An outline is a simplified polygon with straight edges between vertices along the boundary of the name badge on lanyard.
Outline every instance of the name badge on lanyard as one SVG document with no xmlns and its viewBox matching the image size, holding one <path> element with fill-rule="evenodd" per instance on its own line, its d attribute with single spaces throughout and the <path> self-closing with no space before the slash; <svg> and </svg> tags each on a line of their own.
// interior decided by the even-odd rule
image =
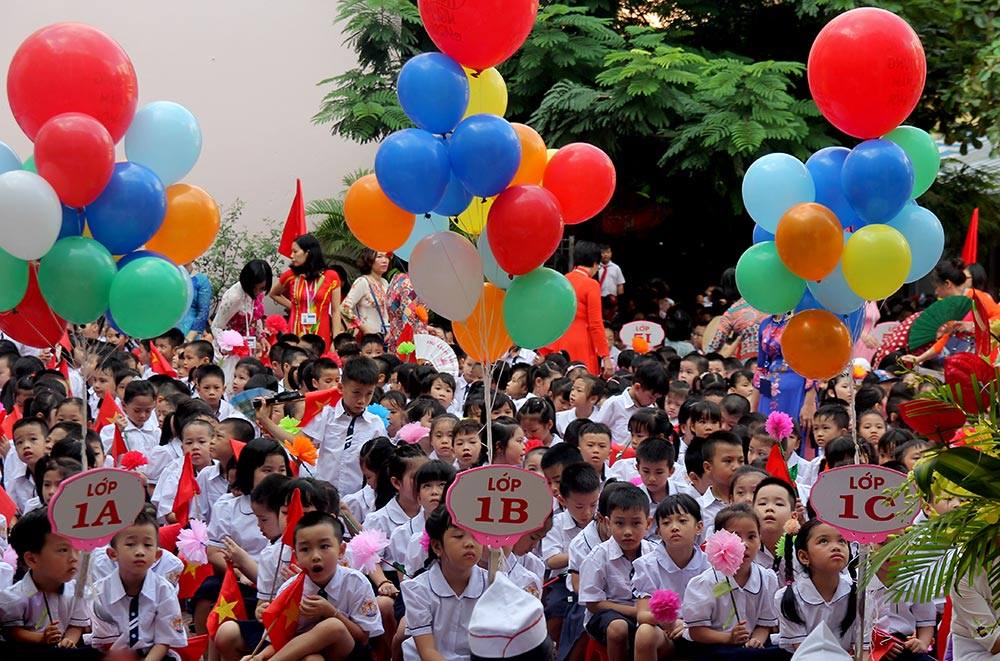
<svg viewBox="0 0 1000 661">
<path fill-rule="evenodd" d="M 313 312 L 306 312 L 300 314 L 300 321 L 302 325 L 307 326 L 311 326 L 317 324 L 317 314 Z"/>
<path fill-rule="evenodd" d="M 314 288 L 310 286 L 308 282 L 303 282 L 303 287 L 305 291 L 307 307 L 308 311 L 300 314 L 300 323 L 304 326 L 312 326 L 317 324 L 317 315 L 314 309 L 314 300 L 315 292 Z"/>
</svg>

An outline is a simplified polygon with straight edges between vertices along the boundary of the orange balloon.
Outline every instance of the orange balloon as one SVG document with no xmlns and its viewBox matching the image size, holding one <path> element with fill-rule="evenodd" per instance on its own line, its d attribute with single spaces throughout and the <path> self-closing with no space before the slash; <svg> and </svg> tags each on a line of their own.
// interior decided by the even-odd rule
<svg viewBox="0 0 1000 661">
<path fill-rule="evenodd" d="M 374 174 L 368 174 L 355 181 L 348 190 L 344 202 L 344 215 L 348 226 L 353 234 L 362 244 L 376 251 L 389 252 L 398 248 L 406 242 L 414 228 L 415 216 L 394 204 L 384 193 L 380 187 Z"/>
<path fill-rule="evenodd" d="M 819 281 L 834 271 L 844 250 L 843 229 L 835 214 L 824 206 L 816 203 L 801 203 L 787 210 L 779 221 L 775 235 L 776 249 L 782 261 L 791 272 L 806 280 Z"/>
<path fill-rule="evenodd" d="M 166 188 L 167 207 L 163 223 L 154 236 L 146 242 L 145 249 L 163 254 L 177 264 L 187 264 L 200 256 L 213 244 L 220 227 L 220 210 L 213 198 L 200 187 L 179 183 Z"/>
<path fill-rule="evenodd" d="M 540 135 L 531 127 L 523 124 L 511 123 L 518 137 L 521 147 L 521 161 L 518 169 L 509 186 L 524 185 L 540 185 L 548 159 L 546 146 Z"/>
<path fill-rule="evenodd" d="M 788 323 L 781 336 L 781 348 L 786 363 L 798 374 L 809 379 L 829 379 L 843 371 L 850 361 L 852 352 L 852 343 L 850 333 L 845 324 L 831 312 L 823 310 L 808 310 L 796 314 Z"/>
<path fill-rule="evenodd" d="M 455 321 L 452 325 L 455 338 L 461 348 L 473 359 L 480 362 L 494 361 L 503 356 L 514 343 L 507 331 L 503 319 L 503 305 L 505 291 L 490 283 L 484 283 L 483 293 L 470 316 L 464 321 Z"/>
</svg>

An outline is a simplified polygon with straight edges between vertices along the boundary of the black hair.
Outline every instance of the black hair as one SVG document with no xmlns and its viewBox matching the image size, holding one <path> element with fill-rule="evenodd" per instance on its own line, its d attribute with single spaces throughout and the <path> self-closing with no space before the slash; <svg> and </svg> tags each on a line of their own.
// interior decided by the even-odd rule
<svg viewBox="0 0 1000 661">
<path fill-rule="evenodd" d="M 894 456 L 896 448 L 914 439 L 913 435 L 909 430 L 894 428 L 889 428 L 878 441 L 878 451 L 883 454 Z"/>
<path fill-rule="evenodd" d="M 310 357 L 308 351 L 298 346 L 290 345 L 283 350 L 281 356 L 281 361 L 282 365 L 288 364 L 290 365 L 297 356 L 301 356 L 306 359 Z"/>
<path fill-rule="evenodd" d="M 736 485 L 739 479 L 748 474 L 755 474 L 762 475 L 764 479 L 769 477 L 768 473 L 761 467 L 750 464 L 743 464 L 736 469 L 730 481 L 729 492 L 730 501 L 732 500 Z"/>
<path fill-rule="evenodd" d="M 187 384 L 166 375 L 158 374 L 152 374 L 146 380 L 156 388 L 157 396 L 162 397 L 168 397 L 172 395 L 182 395 L 191 396 L 191 391 Z"/>
<path fill-rule="evenodd" d="M 426 457 L 418 444 L 401 444 L 396 447 L 386 463 L 384 464 L 383 469 L 386 481 L 391 484 L 391 477 L 401 481 L 412 461 L 422 459 L 426 459 Z M 393 486 L 393 495 L 396 495 L 396 491 Z M 383 478 L 380 474 L 380 483 Z"/>
<path fill-rule="evenodd" d="M 434 417 L 430 422 L 430 433 L 432 434 L 437 426 L 442 423 L 447 421 L 451 421 L 457 425 L 459 418 L 453 414 L 445 413 Z"/>
<path fill-rule="evenodd" d="M 159 546 L 159 524 L 156 511 L 156 507 L 152 504 L 147 502 L 140 510 L 129 527 L 142 526 L 151 526 L 157 534 L 154 537 L 155 543 Z M 114 536 L 110 542 L 111 546 L 115 546 L 120 536 L 126 530 L 124 528 Z"/>
<path fill-rule="evenodd" d="M 407 422 L 419 422 L 429 411 L 432 419 L 447 413 L 447 409 L 437 400 L 427 395 L 421 395 L 414 399 L 406 408 Z"/>
<path fill-rule="evenodd" d="M 373 386 L 377 384 L 379 375 L 378 366 L 372 359 L 362 356 L 357 356 L 345 362 L 343 367 L 341 377 L 343 383 L 352 382 L 366 386 Z"/>
<path fill-rule="evenodd" d="M 666 462 L 668 467 L 672 469 L 675 458 L 673 445 L 668 441 L 660 436 L 647 439 L 640 444 L 636 450 L 636 457 L 635 459 L 637 467 L 640 463 L 655 463 Z"/>
<path fill-rule="evenodd" d="M 273 278 L 273 274 L 272 269 L 269 263 L 260 259 L 253 259 L 244 265 L 239 275 L 239 282 L 244 293 L 252 299 L 256 296 L 254 289 L 260 284 L 265 284 L 264 292 L 268 292 L 272 288 Z"/>
<path fill-rule="evenodd" d="M 560 479 L 559 492 L 564 498 L 573 493 L 584 494 L 590 494 L 601 490 L 601 479 L 594 467 L 587 463 L 581 462 L 565 466 Z"/>
<path fill-rule="evenodd" d="M 49 429 L 45 420 L 37 417 L 24 417 L 15 422 L 12 427 L 12 434 L 22 428 L 32 425 L 36 425 L 41 429 L 43 437 L 47 437 Z"/>
<path fill-rule="evenodd" d="M 632 367 L 633 362 L 637 356 L 636 352 L 632 349 L 623 349 L 618 355 L 616 362 L 619 369 L 628 370 Z"/>
<path fill-rule="evenodd" d="M 434 372 L 423 377 L 421 385 L 421 394 L 429 394 L 435 381 L 440 381 L 452 389 L 453 395 L 456 389 L 455 378 L 450 374 L 442 372 Z"/>
<path fill-rule="evenodd" d="M 568 401 L 573 384 L 571 380 L 564 376 L 553 380 L 550 386 L 550 396 L 553 402 L 560 398 Z"/>
<path fill-rule="evenodd" d="M 590 434 L 606 435 L 610 442 L 613 437 L 611 429 L 605 423 L 589 422 L 579 429 L 578 436 L 578 440 L 585 435 Z"/>
<path fill-rule="evenodd" d="M 732 393 L 724 396 L 721 403 L 721 409 L 729 416 L 738 420 L 751 412 L 751 405 L 748 399 L 738 394 Z"/>
<path fill-rule="evenodd" d="M 307 499 L 307 490 L 302 490 L 302 501 L 303 505 L 311 505 L 335 516 L 339 516 L 341 511 L 341 501 L 338 489 L 328 481 L 316 478 L 305 478 L 306 482 L 312 484 L 315 491 L 321 498 L 314 501 Z M 309 494 L 308 498 L 313 497 Z"/>
<path fill-rule="evenodd" d="M 243 418 L 231 417 L 221 420 L 219 424 L 226 424 L 231 426 L 231 432 L 230 437 L 236 440 L 244 443 L 248 443 L 254 439 L 255 433 L 253 425 L 247 420 Z"/>
<path fill-rule="evenodd" d="M 577 265 L 585 267 L 592 267 L 597 265 L 601 260 L 601 249 L 599 245 L 590 241 L 583 240 L 576 242 L 573 248 L 573 255 L 574 261 Z"/>
<path fill-rule="evenodd" d="M 357 266 L 362 275 L 367 275 L 371 273 L 375 262 L 380 251 L 369 248 L 365 248 L 357 260 Z"/>
<path fill-rule="evenodd" d="M 453 527 L 453 524 L 450 513 L 444 504 L 442 504 L 431 513 L 425 523 L 425 531 L 429 539 L 442 544 L 444 536 L 449 528 Z M 428 549 L 428 557 L 421 572 L 417 572 L 418 574 L 429 569 L 433 562 L 439 559 L 431 544 Z"/>
<path fill-rule="evenodd" d="M 599 399 L 604 395 L 605 387 L 604 381 L 593 375 L 589 374 L 585 374 L 575 378 L 579 379 L 583 379 L 588 388 L 588 398 L 595 396 Z"/>
<path fill-rule="evenodd" d="M 377 344 L 384 348 L 385 344 L 385 339 L 380 333 L 366 333 L 361 338 L 358 346 L 363 347 L 370 344 Z"/>
<path fill-rule="evenodd" d="M 413 479 L 414 499 L 418 498 L 421 487 L 425 484 L 433 482 L 445 482 L 445 492 L 456 476 L 456 469 L 450 464 L 440 460 L 430 460 L 422 465 L 417 471 Z"/>
<path fill-rule="evenodd" d="M 515 430 L 519 429 L 519 424 L 515 419 L 506 416 L 502 416 L 490 422 L 492 435 L 494 458 L 501 453 L 505 453 L 511 441 L 514 436 Z M 481 441 L 485 444 L 488 444 L 485 424 L 480 434 Z"/>
<path fill-rule="evenodd" d="M 934 276 L 936 280 L 943 283 L 949 282 L 956 286 L 961 286 L 966 282 L 967 277 L 964 271 L 966 264 L 960 259 L 954 257 L 949 259 L 943 259 L 934 267 Z"/>
<path fill-rule="evenodd" d="M 304 275 L 307 281 L 315 280 L 326 270 L 325 261 L 321 245 L 317 239 L 310 233 L 306 233 L 295 238 L 293 242 L 306 254 L 306 258 L 302 265 L 298 265 L 292 264 L 290 268 L 293 274 L 298 275 Z"/>
<path fill-rule="evenodd" d="M 581 452 L 577 447 L 564 443 L 559 443 L 548 448 L 541 458 L 541 468 L 543 471 L 558 465 L 567 466 L 575 464 L 583 463 L 583 458 Z"/>
<path fill-rule="evenodd" d="M 579 445 L 579 437 L 582 428 L 592 423 L 590 419 L 584 418 L 579 418 L 570 422 L 566 427 L 563 434 L 563 443 L 578 449 Z"/>
<path fill-rule="evenodd" d="M 893 456 L 894 461 L 902 463 L 905 456 L 910 449 L 916 447 L 925 448 L 930 447 L 931 444 L 927 440 L 919 438 L 913 438 L 898 445 L 895 450 Z"/>
<path fill-rule="evenodd" d="M 211 364 L 215 358 L 214 346 L 210 342 L 203 340 L 195 340 L 185 345 L 184 351 L 186 352 L 190 350 L 193 351 L 195 356 L 200 359 L 207 358 Z"/>
<path fill-rule="evenodd" d="M 279 513 L 280 509 L 284 504 L 285 487 L 290 480 L 288 476 L 275 473 L 267 476 L 257 485 L 253 488 L 250 494 L 252 502 L 262 505 L 275 514 Z"/>
<path fill-rule="evenodd" d="M 562 375 L 562 371 L 555 365 L 549 362 L 543 362 L 532 369 L 529 375 L 528 391 L 533 394 L 535 386 L 535 380 L 542 379 L 554 378 Z M 551 390 L 551 381 L 549 386 Z"/>
<path fill-rule="evenodd" d="M 701 374 L 698 381 L 699 389 L 703 391 L 712 390 L 721 390 L 724 395 L 729 387 L 728 381 L 723 375 L 713 372 L 706 372 Z"/>
<path fill-rule="evenodd" d="M 616 480 L 612 480 L 605 484 L 598 499 L 597 512 L 607 518 L 610 514 L 610 502 L 611 494 L 618 490 L 632 485 L 629 483 Z"/>
<path fill-rule="evenodd" d="M 742 518 L 752 520 L 755 524 L 759 533 L 760 525 L 759 519 L 751 506 L 744 503 L 739 503 L 725 506 L 716 516 L 714 523 L 714 531 L 723 530 L 729 522 Z"/>
<path fill-rule="evenodd" d="M 634 382 L 644 389 L 652 392 L 657 396 L 665 396 L 669 390 L 669 377 L 665 366 L 657 362 L 651 362 L 643 363 L 635 372 Z"/>
<path fill-rule="evenodd" d="M 176 348 L 184 342 L 184 334 L 179 328 L 174 327 L 159 335 L 152 339 L 166 339 L 172 348 Z"/>
<path fill-rule="evenodd" d="M 175 410 L 165 416 L 161 429 L 159 445 L 168 445 L 172 439 L 180 437 L 180 432 L 187 420 L 199 416 L 215 419 L 215 415 L 210 406 L 202 400 L 179 395 L 170 397 L 171 402 L 175 404 Z"/>
<path fill-rule="evenodd" d="M 48 455 L 51 459 L 57 459 L 63 457 L 79 461 L 82 451 L 86 457 L 88 468 L 92 468 L 96 467 L 96 456 L 89 444 L 83 445 L 79 435 L 75 436 L 68 436 L 54 443 Z M 88 439 L 89 439 L 92 432 L 88 432 Z"/>
<path fill-rule="evenodd" d="M 848 411 L 844 406 L 837 404 L 826 404 L 819 407 L 814 414 L 814 421 L 823 418 L 829 418 L 839 428 L 844 429 L 848 429 L 850 425 L 850 421 Z"/>
<path fill-rule="evenodd" d="M 150 382 L 143 380 L 134 380 L 125 387 L 123 400 L 126 405 L 138 397 L 148 397 L 155 402 L 156 398 L 156 390 Z"/>
<path fill-rule="evenodd" d="M 344 533 L 343 526 L 339 519 L 329 513 L 322 511 L 313 511 L 303 515 L 296 525 L 294 534 L 297 542 L 297 535 L 303 529 L 321 525 L 329 525 L 333 531 L 335 539 L 339 542 L 343 542 Z"/>
<path fill-rule="evenodd" d="M 260 388 L 276 392 L 279 388 L 279 380 L 270 372 L 259 374 L 250 377 L 244 386 L 244 391 Z"/>
<path fill-rule="evenodd" d="M 24 563 L 25 554 L 31 552 L 36 554 L 40 553 L 45 544 L 47 536 L 53 532 L 48 516 L 48 508 L 38 508 L 22 515 L 14 525 L 9 534 L 9 544 L 16 552 L 20 562 Z"/>
<path fill-rule="evenodd" d="M 632 414 L 628 421 L 628 429 L 631 433 L 640 429 L 646 431 L 649 437 L 665 437 L 669 435 L 673 432 L 673 428 L 665 411 L 660 408 L 648 407 L 644 407 Z"/>
<path fill-rule="evenodd" d="M 692 423 L 697 422 L 711 422 L 722 423 L 722 411 L 720 406 L 714 402 L 705 400 L 695 401 L 688 409 L 688 416 L 687 420 Z"/>
<path fill-rule="evenodd" d="M 698 437 L 694 437 L 688 445 L 684 458 L 685 470 L 687 474 L 693 473 L 699 478 L 703 477 L 704 473 L 704 469 L 703 448 L 705 444 L 705 439 Z"/>
<path fill-rule="evenodd" d="M 624 488 L 620 488 L 613 491 L 608 501 L 608 516 L 611 516 L 615 510 L 628 511 L 640 510 L 644 516 L 648 516 L 649 510 L 651 505 L 649 496 L 641 489 L 635 485 L 627 484 Z"/>
<path fill-rule="evenodd" d="M 45 455 L 36 462 L 33 472 L 36 493 L 43 505 L 46 504 L 43 497 L 43 486 L 45 473 L 51 470 L 58 470 L 62 480 L 78 473 L 82 472 L 83 468 L 78 459 L 72 459 L 68 457 L 58 457 L 54 458 L 49 455 Z"/>
<path fill-rule="evenodd" d="M 322 336 L 314 333 L 306 333 L 301 336 L 300 341 L 309 345 L 309 348 L 315 355 L 320 356 L 325 353 L 327 346 L 326 342 Z"/>
<path fill-rule="evenodd" d="M 251 356 L 247 356 L 240 359 L 236 364 L 235 369 L 243 368 L 248 374 L 248 379 L 258 374 L 263 374 L 270 373 L 270 371 L 261 361 L 256 358 Z"/>
<path fill-rule="evenodd" d="M 279 456 L 283 459 L 286 475 L 291 473 L 288 457 L 281 445 L 271 439 L 257 438 L 247 444 L 242 450 L 236 465 L 236 474 L 233 486 L 245 495 L 251 494 L 254 487 L 254 472 L 263 465 L 269 456 Z"/>
<path fill-rule="evenodd" d="M 791 622 L 801 625 L 805 624 L 799 612 L 792 586 L 788 585 L 783 593 L 780 604 L 780 609 L 783 616 Z M 841 637 L 848 632 L 856 618 L 856 601 L 857 587 L 856 582 L 852 580 L 850 593 L 847 599 L 847 610 L 839 625 Z M 794 539 L 794 549 L 796 553 L 800 551 L 807 551 L 808 542 L 812 532 L 824 522 L 817 519 L 811 519 L 803 524 Z M 786 539 L 785 550 L 786 582 L 790 584 L 794 569 L 792 558 L 792 545 Z M 810 576 L 810 569 L 807 565 L 802 567 L 806 574 Z M 850 546 L 848 545 L 848 554 L 850 554 Z"/>
<path fill-rule="evenodd" d="M 517 412 L 517 418 L 519 422 L 525 416 L 533 415 L 539 417 L 539 421 L 544 425 L 549 425 L 550 430 L 554 428 L 555 418 L 555 411 L 554 404 L 548 399 L 544 397 L 532 397 L 525 402 Z"/>
<path fill-rule="evenodd" d="M 38 388 L 36 387 L 31 398 L 25 401 L 24 406 L 24 411 L 25 419 L 30 419 L 37 418 L 41 419 L 47 424 L 52 410 L 56 409 L 65 399 L 65 395 L 45 387 Z"/>
<path fill-rule="evenodd" d="M 366 467 L 376 475 L 374 490 L 375 496 L 374 509 L 379 509 L 390 501 L 397 493 L 392 485 L 385 468 L 395 451 L 395 447 L 387 437 L 381 436 L 368 441 L 361 447 L 359 460 L 362 466 Z"/>
<path fill-rule="evenodd" d="M 721 445 L 730 445 L 739 447 L 742 453 L 743 446 L 738 436 L 731 432 L 723 431 L 716 431 L 709 435 L 705 441 L 701 451 L 703 461 L 707 462 L 711 462 L 715 459 L 716 448 Z"/>
<path fill-rule="evenodd" d="M 667 496 L 659 503 L 655 512 L 655 517 L 657 524 L 666 518 L 672 515 L 682 514 L 687 514 L 691 516 L 699 523 L 702 519 L 700 504 L 688 494 L 678 493 Z"/>
<path fill-rule="evenodd" d="M 405 410 L 407 402 L 406 396 L 401 392 L 394 390 L 390 390 L 383 393 L 379 402 L 389 399 L 403 410 Z"/>
</svg>

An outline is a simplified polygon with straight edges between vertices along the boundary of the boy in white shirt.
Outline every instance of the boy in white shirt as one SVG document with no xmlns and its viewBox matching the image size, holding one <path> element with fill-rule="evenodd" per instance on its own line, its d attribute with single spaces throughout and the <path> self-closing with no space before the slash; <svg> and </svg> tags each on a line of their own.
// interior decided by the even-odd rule
<svg viewBox="0 0 1000 661">
<path fill-rule="evenodd" d="M 133 380 L 125 387 L 122 404 L 124 416 L 120 416 L 111 424 L 105 425 L 100 431 L 101 440 L 105 453 L 110 452 L 114 439 L 115 426 L 121 429 L 123 438 L 128 450 L 137 450 L 148 456 L 151 450 L 159 445 L 160 435 L 160 428 L 155 414 L 157 395 L 154 387 L 150 382 L 142 380 Z"/>
<path fill-rule="evenodd" d="M 94 600 L 91 605 L 91 617 L 93 633 L 91 644 L 102 651 L 132 650 L 145 659 L 158 661 L 168 656 L 176 658 L 170 651 L 171 647 L 186 647 L 187 639 L 175 586 L 151 569 L 158 557 L 158 530 L 155 511 L 148 505 L 139 514 L 132 525 L 115 535 L 107 551 L 108 556 L 117 562 L 117 570 L 94 584 Z"/>
<path fill-rule="evenodd" d="M 739 438 L 731 432 L 717 431 L 709 435 L 702 447 L 702 458 L 705 478 L 709 485 L 699 501 L 705 526 L 704 537 L 710 536 L 714 530 L 714 520 L 716 515 L 730 503 L 731 483 L 736 470 L 744 464 L 743 446 Z"/>
<path fill-rule="evenodd" d="M 652 406 L 658 398 L 666 396 L 669 388 L 669 378 L 664 364 L 651 360 L 644 361 L 635 373 L 633 384 L 623 392 L 607 399 L 593 415 L 591 420 L 605 424 L 612 430 L 612 440 L 622 446 L 632 438 L 628 428 L 628 421 L 635 412 L 643 407 Z"/>
<path fill-rule="evenodd" d="M 36 488 L 34 478 L 34 470 L 37 463 L 46 453 L 46 438 L 48 434 L 48 429 L 45 423 L 39 418 L 21 418 L 12 427 L 13 445 L 23 470 L 9 475 L 4 475 L 4 483 L 8 494 L 22 513 L 26 511 L 28 502 L 36 495 Z"/>
</svg>

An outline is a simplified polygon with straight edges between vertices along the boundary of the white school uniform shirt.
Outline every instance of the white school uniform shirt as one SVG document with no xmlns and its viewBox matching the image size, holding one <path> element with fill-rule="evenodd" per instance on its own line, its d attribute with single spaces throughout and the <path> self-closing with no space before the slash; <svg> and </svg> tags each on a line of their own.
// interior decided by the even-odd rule
<svg viewBox="0 0 1000 661">
<path fill-rule="evenodd" d="M 197 505 L 197 510 L 203 520 L 207 523 L 211 522 L 211 517 L 215 503 L 229 492 L 229 484 L 224 468 L 216 459 L 212 464 L 199 472 L 195 478 L 201 492 L 194 497 Z"/>
<path fill-rule="evenodd" d="M 512 399 L 515 409 L 515 411 L 519 411 L 524 404 L 529 400 L 533 398 L 539 397 L 530 391 L 525 397 L 517 399 Z"/>
<path fill-rule="evenodd" d="M 958 661 L 998 661 L 1000 654 L 992 655 L 990 651 L 1000 636 L 1000 627 L 996 626 L 1000 613 L 992 608 L 993 597 L 987 574 L 982 570 L 977 570 L 971 581 L 964 575 L 950 592 L 953 604 L 952 631 L 954 658 Z"/>
<path fill-rule="evenodd" d="M 914 603 L 902 602 L 894 602 L 890 596 L 888 589 L 877 576 L 873 576 L 867 586 L 868 602 L 871 608 L 872 617 L 866 621 L 874 622 L 874 626 L 885 632 L 902 635 L 904 637 L 914 636 L 918 627 L 934 627 L 937 623 L 935 606 L 933 602 Z"/>
<path fill-rule="evenodd" d="M 398 497 L 393 497 L 385 506 L 369 514 L 366 518 L 363 530 L 380 530 L 385 534 L 386 538 L 391 540 L 392 536 L 396 529 L 408 523 L 411 517 L 403 510 L 398 501 Z"/>
<path fill-rule="evenodd" d="M 3 484 L 9 495 L 11 488 L 10 484 L 13 479 L 13 476 L 25 473 L 27 469 L 26 465 L 20 459 L 15 449 L 12 438 L 9 449 L 3 460 Z"/>
<path fill-rule="evenodd" d="M 730 504 L 717 498 L 710 486 L 706 491 L 697 498 L 698 503 L 701 509 L 701 516 L 704 528 L 701 538 L 703 540 L 707 539 L 714 531 L 714 524 L 716 515 L 723 509 Z"/>
<path fill-rule="evenodd" d="M 800 458 L 798 462 L 798 472 L 796 477 L 796 481 L 809 487 L 813 485 L 818 477 L 820 464 L 823 458 L 822 453 L 820 455 L 811 460 L 805 460 Z"/>
<path fill-rule="evenodd" d="M 183 452 L 181 440 L 177 438 L 173 438 L 165 445 L 158 445 L 153 448 L 147 456 L 147 464 L 139 468 L 143 474 L 145 474 L 149 483 L 155 485 L 164 471 L 174 460 L 183 458 Z"/>
<path fill-rule="evenodd" d="M 845 651 L 850 652 L 854 648 L 860 617 L 856 616 L 854 621 L 847 631 L 841 634 L 840 624 L 850 607 L 851 579 L 841 575 L 837 588 L 831 601 L 825 601 L 809 577 L 803 574 L 796 578 L 790 586 L 783 587 L 775 593 L 773 600 L 779 615 L 779 633 L 778 644 L 781 648 L 791 652 L 804 641 L 810 632 L 824 622 L 828 625 L 835 636 L 839 636 L 840 644 Z M 793 623 L 781 611 L 780 606 L 785 590 L 792 590 L 800 618 L 804 624 Z M 870 649 L 870 630 L 865 633 L 864 650 Z"/>
<path fill-rule="evenodd" d="M 158 446 L 161 436 L 161 432 L 156 415 L 152 414 L 141 427 L 137 426 L 126 416 L 126 426 L 122 433 L 126 445 L 128 449 L 142 452 L 148 458 L 152 450 Z M 104 426 L 100 431 L 100 437 L 106 454 L 110 451 L 113 444 L 115 427 L 114 422 Z"/>
<path fill-rule="evenodd" d="M 600 537 L 596 521 L 591 521 L 583 530 L 572 539 L 568 546 L 568 563 L 566 581 L 566 587 L 572 593 L 576 592 L 573 585 L 572 578 L 573 573 L 579 576 L 584 561 L 596 547 L 605 541 Z"/>
<path fill-rule="evenodd" d="M 424 532 L 422 531 L 411 536 L 406 549 L 405 561 L 402 562 L 408 575 L 413 576 L 418 571 L 423 568 L 428 557 L 428 553 L 424 548 L 421 542 Z"/>
<path fill-rule="evenodd" d="M 641 477 L 637 465 L 637 461 L 635 457 L 620 458 L 606 470 L 606 478 L 614 478 L 620 481 L 633 483 L 633 479 Z"/>
<path fill-rule="evenodd" d="M 258 562 L 257 578 L 256 582 L 258 599 L 264 601 L 272 601 L 284 583 L 278 577 L 276 571 L 278 567 L 278 553 L 281 552 L 281 562 L 283 567 L 288 567 L 292 556 L 292 549 L 279 539 L 271 543 L 261 552 Z"/>
<path fill-rule="evenodd" d="M 579 526 L 568 511 L 564 511 L 554 515 L 552 527 L 544 537 L 541 544 L 542 558 L 547 564 L 550 558 L 556 555 L 568 552 L 570 542 L 587 526 Z"/>
<path fill-rule="evenodd" d="M 69 626 L 83 627 L 90 626 L 84 599 L 74 599 L 75 581 L 71 580 L 64 584 L 60 594 L 44 594 L 40 592 L 35 584 L 29 571 L 22 579 L 7 589 L 0 593 L 0 627 L 21 627 L 33 632 L 38 632 L 43 630 L 54 621 L 58 622 L 58 628 L 63 634 Z M 52 620 L 48 619 L 50 611 Z"/>
<path fill-rule="evenodd" d="M 623 445 L 631 439 L 631 434 L 628 429 L 628 421 L 634 413 L 645 408 L 635 403 L 631 396 L 629 388 L 619 394 L 607 399 L 602 405 L 591 417 L 591 421 L 603 423 L 611 429 L 613 436 L 612 440 L 619 445 Z"/>
<path fill-rule="evenodd" d="M 543 581 L 544 572 L 540 575 L 529 569 L 525 560 L 531 553 L 521 556 L 510 553 L 504 557 L 500 568 L 515 586 L 541 600 Z"/>
<path fill-rule="evenodd" d="M 269 541 L 260 531 L 256 517 L 251 508 L 249 495 L 234 496 L 228 493 L 214 505 L 214 516 L 208 526 L 208 545 L 218 548 L 224 548 L 223 538 L 228 536 L 247 552 L 256 562 Z"/>
<path fill-rule="evenodd" d="M 343 497 L 341 501 L 348 509 L 352 515 L 359 524 L 364 524 L 366 518 L 373 508 L 376 500 L 376 494 L 374 489 L 370 486 L 367 483 L 361 490 Z"/>
<path fill-rule="evenodd" d="M 565 435 L 565 431 L 568 425 L 579 418 L 575 407 L 556 413 L 555 423 L 556 431 L 560 437 Z M 595 407 L 591 417 L 593 417 L 598 412 L 598 407 Z"/>
<path fill-rule="evenodd" d="M 425 527 L 426 517 L 422 508 L 417 515 L 411 518 L 403 525 L 395 529 L 390 537 L 390 544 L 386 551 L 385 560 L 401 564 L 409 570 L 407 563 L 407 551 L 412 537 L 423 533 Z"/>
<path fill-rule="evenodd" d="M 361 572 L 345 566 L 338 566 L 327 584 L 321 588 L 307 575 L 304 580 L 302 598 L 317 595 L 322 588 L 325 592 L 327 600 L 356 624 L 372 638 L 384 634 L 380 613 L 370 581 Z M 303 633 L 313 628 L 318 621 L 299 617 L 296 633 Z M 295 580 L 294 576 L 282 585 L 278 593 L 285 591 Z"/>
<path fill-rule="evenodd" d="M 168 550 L 160 548 L 161 555 L 149 568 L 149 574 L 156 574 L 165 580 L 172 586 L 175 599 L 179 588 L 179 579 L 184 568 L 184 564 L 178 556 Z M 95 582 L 118 572 L 118 563 L 107 555 L 107 545 L 96 549 L 91 553 L 90 575 Z"/>
<path fill-rule="evenodd" d="M 669 555 L 664 544 L 659 542 L 652 552 L 642 556 L 633 563 L 634 573 L 631 584 L 635 598 L 650 598 L 657 589 L 670 589 L 682 598 L 689 582 L 709 568 L 707 557 L 698 547 L 694 547 L 692 557 L 684 567 L 679 567 Z"/>
<path fill-rule="evenodd" d="M 361 447 L 372 438 L 386 435 L 386 429 L 380 417 L 366 410 L 359 416 L 354 418 L 345 410 L 342 401 L 338 401 L 329 415 L 316 417 L 302 429 L 302 433 L 316 441 L 319 449 L 315 477 L 331 482 L 343 496 L 360 490 L 365 484 L 359 461 Z M 345 437 L 354 420 L 352 438 Z"/>
<path fill-rule="evenodd" d="M 91 644 L 96 647 L 111 645 L 110 650 L 122 650 L 131 649 L 144 652 L 158 644 L 182 648 L 187 645 L 187 637 L 175 588 L 165 579 L 150 571 L 146 575 L 138 596 L 138 613 L 137 622 L 129 619 L 131 598 L 126 593 L 117 570 L 94 585 L 94 598 L 90 606 L 92 633 Z M 138 641 L 130 646 L 130 629 L 138 625 Z M 168 657 L 178 659 L 176 653 L 168 652 Z"/>
<path fill-rule="evenodd" d="M 681 616 L 688 627 L 708 627 L 717 631 L 729 631 L 736 623 L 733 614 L 732 600 L 730 594 L 715 596 L 715 587 L 726 578 L 710 567 L 689 581 L 683 597 Z M 751 632 L 757 627 L 777 627 L 778 617 L 774 596 L 778 588 L 778 582 L 774 572 L 751 563 L 749 580 L 741 588 L 733 578 L 728 579 L 733 586 L 732 595 L 735 599 L 741 619 L 746 621 L 747 631 Z"/>
<path fill-rule="evenodd" d="M 607 601 L 623 605 L 634 605 L 635 599 L 632 592 L 631 579 L 634 573 L 633 562 L 626 557 L 617 541 L 612 537 L 595 547 L 583 562 L 580 571 L 580 580 L 579 603 L 586 604 Z M 652 552 L 655 548 L 653 544 L 644 539 L 640 541 L 639 557 Z M 591 618 L 592 614 L 588 608 L 585 615 L 585 625 Z"/>
<path fill-rule="evenodd" d="M 405 661 L 419 661 L 420 657 L 413 637 L 432 633 L 436 649 L 446 661 L 468 661 L 471 655 L 469 644 L 468 627 L 473 609 L 488 585 L 488 572 L 477 566 L 473 567 L 469 581 L 462 594 L 457 595 L 445 579 L 436 561 L 428 571 L 413 579 L 402 581 L 401 589 L 406 606 L 406 634 L 411 637 L 403 643 L 403 654 Z"/>
<path fill-rule="evenodd" d="M 30 512 L 43 506 L 39 496 L 35 495 L 27 501 L 25 506 L 24 513 Z"/>
<path fill-rule="evenodd" d="M 5 474 L 4 479 L 7 493 L 17 506 L 19 512 L 24 513 L 30 511 L 27 507 L 29 502 L 32 498 L 37 497 L 37 493 L 33 477 L 26 464 L 18 460 L 19 465 L 16 472 Z"/>
<path fill-rule="evenodd" d="M 9 588 L 13 585 L 13 579 L 15 568 L 5 562 L 0 562 L 0 592 Z"/>
<path fill-rule="evenodd" d="M 606 264 L 602 262 L 598 268 L 597 278 L 601 286 L 601 296 L 617 295 L 617 289 L 619 285 L 624 285 L 626 281 L 620 268 L 615 262 L 609 260 Z"/>
</svg>

